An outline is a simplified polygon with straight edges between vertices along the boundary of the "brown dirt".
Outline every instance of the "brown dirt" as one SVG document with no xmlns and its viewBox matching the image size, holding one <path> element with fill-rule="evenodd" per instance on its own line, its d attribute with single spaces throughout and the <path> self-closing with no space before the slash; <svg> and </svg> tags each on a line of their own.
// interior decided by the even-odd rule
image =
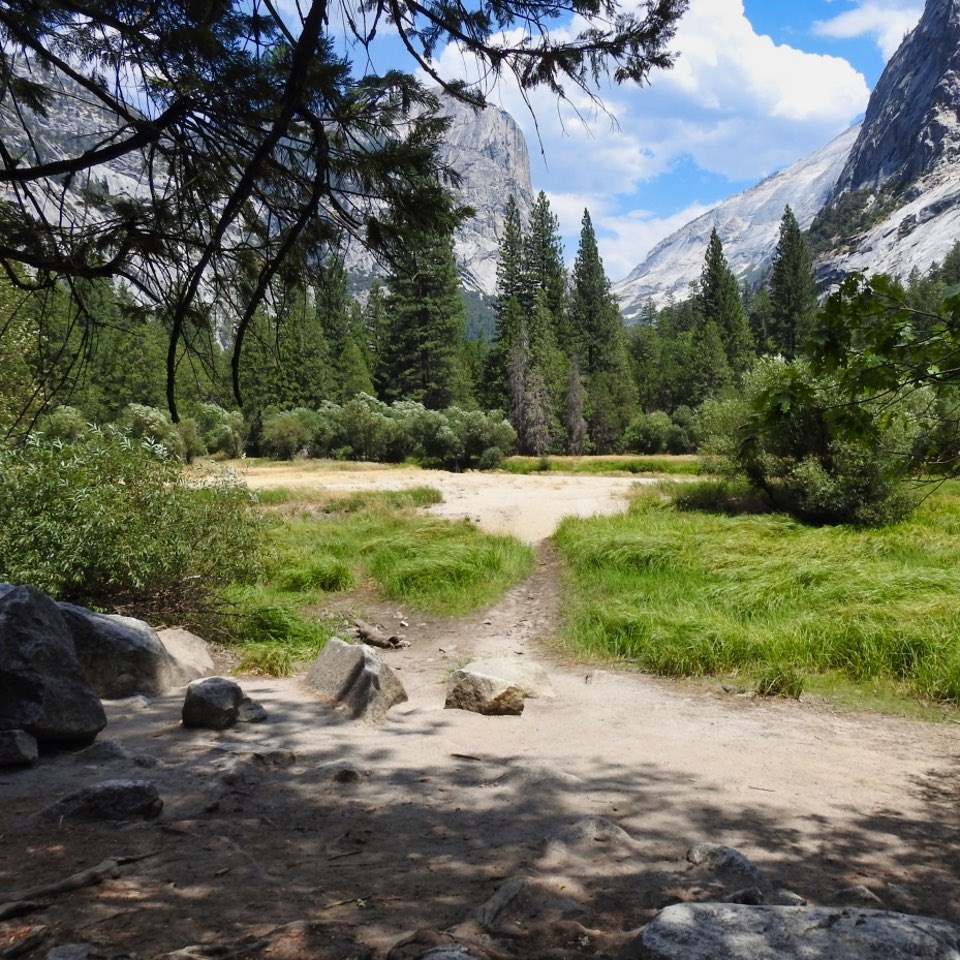
<svg viewBox="0 0 960 960">
<path fill-rule="evenodd" d="M 411 648 L 384 653 L 410 694 L 380 728 L 347 721 L 318 700 L 298 679 L 239 678 L 246 692 L 265 706 L 270 719 L 219 733 L 181 729 L 179 694 L 143 704 L 108 704 L 108 736 L 141 759 L 90 764 L 68 754 L 46 756 L 31 770 L 0 773 L 0 890 L 10 892 L 54 881 L 113 857 L 140 857 L 100 884 L 45 899 L 47 906 L 0 923 L 0 953 L 37 935 L 30 957 L 66 943 L 93 943 L 96 956 L 153 958 L 191 946 L 183 957 L 224 957 L 221 947 L 236 948 L 235 956 L 337 958 L 381 956 L 407 932 L 457 927 L 461 940 L 482 937 L 473 913 L 512 877 L 536 878 L 585 908 L 577 923 L 537 925 L 535 911 L 517 909 L 512 930 L 485 945 L 515 956 L 607 956 L 667 902 L 716 896 L 718 887 L 684 859 L 690 845 L 705 840 L 728 844 L 748 856 L 770 881 L 818 903 L 834 903 L 841 889 L 864 883 L 889 906 L 960 921 L 960 853 L 957 727 L 843 712 L 818 704 L 765 700 L 579 664 L 543 642 L 553 634 L 562 589 L 549 543 L 542 543 L 536 572 L 490 609 L 454 622 L 427 617 L 360 595 L 341 602 L 339 609 L 409 636 Z M 486 477 L 365 471 L 323 476 L 337 484 L 398 483 L 401 474 L 441 486 L 448 499 L 441 509 L 498 528 L 506 516 L 531 541 L 562 512 L 597 510 L 618 509 L 617 497 L 629 480 Z M 443 708 L 446 678 L 463 661 L 491 655 L 514 657 L 546 666 L 556 697 L 529 700 L 521 717 L 485 717 Z M 115 776 L 152 779 L 166 802 L 159 822 L 36 825 L 29 815 L 71 789 Z M 564 862 L 545 839 L 585 817 L 606 817 L 634 838 L 618 846 L 602 842 Z M 333 781 L 322 764 L 346 759 L 364 774 L 358 784 Z"/>
</svg>

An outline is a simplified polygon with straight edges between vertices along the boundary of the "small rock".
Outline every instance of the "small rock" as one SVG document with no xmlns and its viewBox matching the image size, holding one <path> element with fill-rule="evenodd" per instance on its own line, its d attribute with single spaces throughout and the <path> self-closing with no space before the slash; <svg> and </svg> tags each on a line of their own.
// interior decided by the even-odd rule
<svg viewBox="0 0 960 960">
<path fill-rule="evenodd" d="M 268 717 L 267 713 L 261 704 L 244 695 L 238 707 L 237 722 L 246 723 L 256 723 L 265 722 Z"/>
<path fill-rule="evenodd" d="M 706 842 L 695 845 L 687 852 L 687 860 L 694 864 L 703 866 L 712 872 L 725 877 L 733 876 L 747 881 L 752 885 L 765 886 L 763 876 L 759 869 L 740 852 L 728 846 Z"/>
<path fill-rule="evenodd" d="M 350 762 L 345 760 L 336 760 L 320 764 L 317 768 L 318 772 L 325 778 L 340 783 L 361 783 L 365 778 L 363 772 Z"/>
<path fill-rule="evenodd" d="M 188 685 L 182 710 L 182 722 L 185 727 L 219 730 L 227 729 L 238 721 L 240 706 L 244 698 L 241 688 L 236 682 L 223 677 L 211 677 L 193 681 Z"/>
<path fill-rule="evenodd" d="M 883 908 L 883 900 L 864 885 L 855 885 L 839 891 L 832 899 L 838 904 L 874 908 Z"/>
<path fill-rule="evenodd" d="M 38 743 L 35 737 L 22 730 L 5 730 L 0 732 L 0 767 L 29 766 L 33 765 L 38 760 Z"/>
<path fill-rule="evenodd" d="M 130 759 L 130 754 L 119 742 L 113 739 L 108 738 L 96 742 L 89 747 L 82 750 L 75 755 L 75 762 L 96 765 Z"/>
<path fill-rule="evenodd" d="M 520 685 L 494 676 L 490 676 L 474 671 L 469 667 L 456 671 L 451 679 L 445 702 L 445 709 L 461 709 L 489 716 L 494 715 L 520 716 L 524 708 L 524 690 Z"/>
</svg>

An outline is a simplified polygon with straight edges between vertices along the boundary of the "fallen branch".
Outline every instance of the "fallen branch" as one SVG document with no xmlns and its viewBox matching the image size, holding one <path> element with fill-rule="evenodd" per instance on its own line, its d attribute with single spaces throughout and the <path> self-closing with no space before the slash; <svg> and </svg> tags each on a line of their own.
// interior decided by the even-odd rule
<svg viewBox="0 0 960 960">
<path fill-rule="evenodd" d="M 362 620 L 356 619 L 355 624 L 359 640 L 364 643 L 384 649 L 397 649 L 411 646 L 404 636 L 390 635 L 381 629 Z"/>
<path fill-rule="evenodd" d="M 0 894 L 0 912 L 9 906 L 26 901 L 33 901 L 75 890 L 87 886 L 99 884 L 104 880 L 116 877 L 119 873 L 119 868 L 123 865 L 155 856 L 157 851 L 137 856 L 110 858 L 91 868 L 78 872 L 52 884 Z"/>
</svg>

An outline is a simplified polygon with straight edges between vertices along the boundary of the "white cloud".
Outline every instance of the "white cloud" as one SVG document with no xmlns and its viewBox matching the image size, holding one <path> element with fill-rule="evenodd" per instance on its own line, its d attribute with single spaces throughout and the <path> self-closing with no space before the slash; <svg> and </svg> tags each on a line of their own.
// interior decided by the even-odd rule
<svg viewBox="0 0 960 960">
<path fill-rule="evenodd" d="M 603 215 L 595 223 L 598 236 L 598 245 L 608 277 L 615 280 L 623 279 L 640 263 L 657 243 L 710 209 L 707 205 L 696 204 L 686 207 L 667 217 L 659 217 L 647 211 L 639 210 L 620 215 L 616 214 Z"/>
<path fill-rule="evenodd" d="M 535 92 L 530 97 L 535 120 L 514 83 L 501 82 L 490 96 L 522 126 L 530 148 L 533 181 L 558 205 L 576 203 L 575 219 L 572 205 L 561 218 L 568 249 L 575 246 L 584 199 L 596 223 L 612 232 L 602 245 L 609 276 L 617 278 L 636 265 L 669 224 L 682 225 L 690 209 L 702 210 L 725 196 L 718 176 L 740 187 L 785 167 L 838 135 L 865 109 L 870 93 L 863 75 L 839 57 L 804 52 L 757 33 L 745 15 L 742 0 L 693 0 L 672 44 L 680 56 L 673 70 L 655 74 L 649 87 L 623 86 L 604 90 L 605 103 L 618 120 L 619 128 L 581 96 L 572 104 L 558 104 L 550 94 Z M 675 199 L 682 212 L 670 212 L 659 185 L 682 160 L 683 167 L 699 168 L 708 176 L 699 186 L 693 177 L 688 193 Z M 475 65 L 450 46 L 438 55 L 437 65 L 443 76 L 475 79 Z M 654 215 L 632 214 L 632 210 L 653 210 Z"/>
<path fill-rule="evenodd" d="M 849 39 L 866 36 L 873 36 L 886 61 L 894 54 L 905 36 L 914 28 L 923 12 L 923 4 L 906 2 L 902 0 L 861 0 L 855 8 L 830 19 L 816 22 L 813 29 L 818 35 L 841 39 Z"/>
</svg>

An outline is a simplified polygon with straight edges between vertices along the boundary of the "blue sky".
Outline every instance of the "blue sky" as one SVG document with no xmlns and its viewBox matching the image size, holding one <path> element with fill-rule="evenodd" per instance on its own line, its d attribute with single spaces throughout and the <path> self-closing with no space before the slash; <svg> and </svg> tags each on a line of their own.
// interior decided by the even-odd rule
<svg viewBox="0 0 960 960">
<path fill-rule="evenodd" d="M 575 255 L 584 208 L 590 211 L 609 278 L 623 279 L 659 240 L 719 202 L 827 144 L 861 116 L 884 65 L 920 17 L 925 0 L 690 0 L 690 9 L 680 23 L 673 46 L 680 56 L 674 69 L 654 75 L 648 87 L 622 86 L 603 91 L 608 112 L 598 111 L 586 100 L 560 105 L 547 92 L 532 95 L 533 116 L 514 86 L 504 80 L 488 94 L 490 101 L 509 111 L 524 130 L 529 148 L 533 189 L 545 191 L 559 220 L 569 262 Z M 435 67 L 446 78 L 476 79 L 473 63 L 450 45 L 435 52 Z M 380 23 L 377 44 L 384 53 L 372 66 L 412 68 L 391 31 Z M 644 0 L 620 0 L 622 6 L 642 6 Z M 356 10 L 357 0 L 344 0 L 344 5 Z M 279 0 L 292 10 L 296 0 Z"/>
<path fill-rule="evenodd" d="M 533 98 L 542 152 L 533 119 L 510 84 L 501 84 L 489 99 L 511 112 L 527 134 L 534 188 L 545 190 L 560 221 L 569 260 L 575 253 L 583 210 L 590 209 L 608 275 L 614 282 L 624 277 L 657 241 L 718 202 L 826 144 L 861 116 L 885 63 L 922 14 L 923 0 L 691 0 L 690 9 L 680 25 L 674 45 L 681 56 L 673 70 L 656 75 L 648 88 L 616 87 L 604 96 L 618 123 L 580 103 L 580 115 L 571 107 L 560 107 L 546 95 Z M 470 68 L 458 51 L 448 48 L 436 57 L 443 75 L 470 76 Z"/>
</svg>

